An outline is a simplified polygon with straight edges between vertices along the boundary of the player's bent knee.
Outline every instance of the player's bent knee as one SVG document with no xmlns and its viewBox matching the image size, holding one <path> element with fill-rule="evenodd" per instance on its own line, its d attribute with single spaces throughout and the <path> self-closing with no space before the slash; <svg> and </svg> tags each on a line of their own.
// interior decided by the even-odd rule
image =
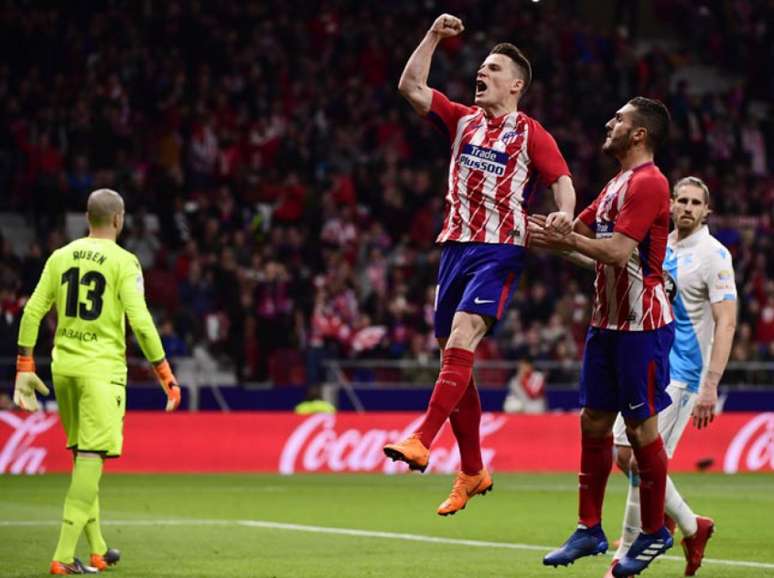
<svg viewBox="0 0 774 578">
<path fill-rule="evenodd" d="M 461 348 L 470 350 L 474 350 L 487 332 L 490 322 L 482 316 L 475 314 L 463 312 L 457 312 L 454 317 L 450 335 L 447 340 L 446 346 L 452 348 Z"/>
<path fill-rule="evenodd" d="M 602 437 L 608 435 L 612 432 L 614 422 L 617 414 L 613 412 L 610 412 L 584 407 L 581 412 L 581 429 L 583 434 L 595 437 Z"/>
<path fill-rule="evenodd" d="M 618 446 L 618 445 L 614 447 L 616 451 L 615 454 L 616 465 L 623 473 L 628 474 L 630 470 L 631 461 L 632 457 L 632 451 L 630 447 L 624 446 Z"/>
<path fill-rule="evenodd" d="M 626 434 L 630 444 L 634 447 L 643 447 L 656 440 L 659 436 L 657 416 L 653 416 L 642 421 L 634 422 L 630 421 L 626 421 Z"/>
</svg>

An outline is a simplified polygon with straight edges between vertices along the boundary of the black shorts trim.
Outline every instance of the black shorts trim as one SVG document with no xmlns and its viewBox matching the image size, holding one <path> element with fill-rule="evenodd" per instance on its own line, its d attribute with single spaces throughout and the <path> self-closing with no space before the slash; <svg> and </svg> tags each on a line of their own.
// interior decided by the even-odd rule
<svg viewBox="0 0 774 578">
<path fill-rule="evenodd" d="M 78 452 L 98 454 L 104 458 L 111 457 L 118 457 L 114 455 L 112 456 L 108 456 L 108 450 L 102 450 L 88 449 L 80 448 L 76 446 L 70 446 L 66 448 Z"/>
</svg>

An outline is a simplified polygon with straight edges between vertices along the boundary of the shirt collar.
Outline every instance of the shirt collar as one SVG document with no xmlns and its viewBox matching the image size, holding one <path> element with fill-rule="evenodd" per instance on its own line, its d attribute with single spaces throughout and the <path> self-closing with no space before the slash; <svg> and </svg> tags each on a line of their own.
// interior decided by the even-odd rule
<svg viewBox="0 0 774 578">
<path fill-rule="evenodd" d="M 503 114 L 497 117 L 491 118 L 487 118 L 484 114 L 484 118 L 488 129 L 502 128 L 509 119 L 517 117 L 519 113 L 518 110 Z"/>
<path fill-rule="evenodd" d="M 686 249 L 695 247 L 704 239 L 710 236 L 708 226 L 706 225 L 702 225 L 692 234 L 680 241 L 677 240 L 677 229 L 673 230 L 669 235 L 669 244 L 676 248 Z"/>
</svg>

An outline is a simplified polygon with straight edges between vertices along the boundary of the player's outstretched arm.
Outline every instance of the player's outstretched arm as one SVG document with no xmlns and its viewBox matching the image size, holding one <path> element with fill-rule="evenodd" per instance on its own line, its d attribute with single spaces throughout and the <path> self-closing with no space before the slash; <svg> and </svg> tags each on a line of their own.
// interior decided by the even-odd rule
<svg viewBox="0 0 774 578">
<path fill-rule="evenodd" d="M 630 237 L 618 232 L 614 232 L 612 237 L 602 239 L 590 238 L 574 232 L 566 237 L 569 248 L 603 264 L 619 267 L 625 267 L 632 253 L 636 249 L 638 242 Z"/>
<path fill-rule="evenodd" d="M 535 215 L 531 215 L 528 219 L 528 225 L 530 245 L 547 248 L 566 253 L 577 253 L 594 261 L 609 265 L 624 267 L 637 246 L 637 240 L 615 231 L 612 237 L 601 239 L 593 238 L 593 232 L 583 222 L 577 219 L 574 225 L 574 231 L 567 235 L 562 235 L 549 228 L 545 225 L 547 218 Z"/>
<path fill-rule="evenodd" d="M 562 252 L 576 252 L 597 262 L 618 267 L 625 267 L 630 256 L 637 246 L 637 241 L 621 233 L 614 232 L 612 237 L 602 239 L 590 238 L 581 233 L 575 232 L 563 236 L 545 227 L 541 227 L 530 223 L 530 244 L 537 247 L 543 247 L 553 249 Z"/>
<path fill-rule="evenodd" d="M 168 362 L 166 359 L 162 359 L 161 361 L 154 363 L 154 371 L 159 382 L 167 396 L 167 402 L 165 410 L 168 412 L 173 411 L 179 406 L 181 399 L 181 390 Z"/>
<path fill-rule="evenodd" d="M 53 264 L 56 253 L 46 261 L 43 272 L 33 293 L 25 306 L 21 321 L 17 343 L 19 348 L 17 358 L 16 374 L 13 399 L 15 404 L 22 409 L 28 411 L 37 411 L 39 407 L 35 392 L 45 395 L 49 395 L 49 390 L 37 375 L 33 355 L 33 350 L 37 340 L 40 322 L 50 309 L 55 298 L 57 285 L 53 271 L 57 268 Z"/>
<path fill-rule="evenodd" d="M 573 218 L 576 201 L 576 195 L 571 177 L 563 174 L 551 187 L 558 210 L 548 215 L 545 225 L 547 228 L 552 229 L 561 234 L 568 234 L 573 228 Z"/>
<path fill-rule="evenodd" d="M 575 251 L 567 249 L 562 249 L 554 246 L 546 240 L 546 236 L 544 231 L 548 217 L 544 215 L 536 214 L 528 216 L 528 246 L 536 248 L 546 249 L 552 253 L 582 268 L 594 271 L 596 268 L 596 262 L 592 259 Z M 576 228 L 578 223 L 587 229 L 586 225 L 580 221 L 576 221 Z"/>
<path fill-rule="evenodd" d="M 712 303 L 711 307 L 715 325 L 714 338 L 708 370 L 701 385 L 692 413 L 694 426 L 700 429 L 707 426 L 714 420 L 715 410 L 718 398 L 717 389 L 727 364 L 731 350 L 736 327 L 737 313 L 737 303 L 735 299 Z"/>
<path fill-rule="evenodd" d="M 28 348 L 30 357 L 37 341 L 40 323 L 50 309 L 56 297 L 56 291 L 59 283 L 55 262 L 57 253 L 55 252 L 46 262 L 40 278 L 31 296 L 25 305 L 20 325 L 17 343 L 20 348 Z"/>
<path fill-rule="evenodd" d="M 576 218 L 573 224 L 573 231 L 588 238 L 595 238 L 595 232 L 584 222 L 580 218 Z"/>
<path fill-rule="evenodd" d="M 119 291 L 121 301 L 133 332 L 137 339 L 144 356 L 153 363 L 155 373 L 167 397 L 166 411 L 172 411 L 178 407 L 181 398 L 179 386 L 166 358 L 160 338 L 144 298 L 144 286 L 142 272 L 139 263 L 135 258 L 128 271 L 121 279 Z"/>
<path fill-rule="evenodd" d="M 460 34 L 465 29 L 460 18 L 447 14 L 442 14 L 434 22 L 407 62 L 400 79 L 398 88 L 402 96 L 407 99 L 414 109 L 423 116 L 429 112 L 432 102 L 432 91 L 427 84 L 433 54 L 440 40 Z"/>
</svg>

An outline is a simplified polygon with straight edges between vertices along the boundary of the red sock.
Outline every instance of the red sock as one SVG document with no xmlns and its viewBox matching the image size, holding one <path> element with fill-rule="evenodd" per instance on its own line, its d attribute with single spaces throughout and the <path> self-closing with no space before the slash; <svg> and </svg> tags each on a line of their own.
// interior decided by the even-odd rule
<svg viewBox="0 0 774 578">
<path fill-rule="evenodd" d="M 612 434 L 602 438 L 593 438 L 583 433 L 582 437 L 581 470 L 579 477 L 579 523 L 589 527 L 595 526 L 601 522 L 602 509 L 606 485 L 611 469 L 613 461 L 613 439 Z"/>
<path fill-rule="evenodd" d="M 475 384 L 475 380 L 472 375 L 464 395 L 457 406 L 451 414 L 449 418 L 453 431 L 458 443 L 461 459 L 461 470 L 468 475 L 477 475 L 483 468 L 480 443 L 480 435 L 481 407 L 479 395 Z"/>
<path fill-rule="evenodd" d="M 449 348 L 444 351 L 441 369 L 432 394 L 424 420 L 416 431 L 425 447 L 429 448 L 433 440 L 444 423 L 464 395 L 471 378 L 474 353 L 465 349 L 455 348 Z"/>
<path fill-rule="evenodd" d="M 664 524 L 665 491 L 666 487 L 667 469 L 668 458 L 660 435 L 656 440 L 641 448 L 632 447 L 638 464 L 640 480 L 640 497 L 642 528 L 644 533 L 653 533 L 659 530 Z"/>
</svg>

